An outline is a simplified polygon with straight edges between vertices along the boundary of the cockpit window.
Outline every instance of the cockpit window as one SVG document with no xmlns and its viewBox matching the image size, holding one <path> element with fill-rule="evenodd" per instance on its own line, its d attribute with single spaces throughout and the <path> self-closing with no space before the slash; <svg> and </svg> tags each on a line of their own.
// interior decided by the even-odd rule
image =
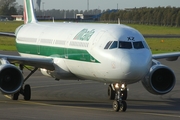
<svg viewBox="0 0 180 120">
<path fill-rule="evenodd" d="M 109 41 L 106 45 L 104 49 L 108 49 L 111 44 L 113 41 Z"/>
<path fill-rule="evenodd" d="M 139 41 L 137 42 L 133 42 L 133 45 L 135 49 L 140 49 L 144 48 L 144 46 L 142 42 L 143 41 Z"/>
<path fill-rule="evenodd" d="M 141 41 L 109 41 L 104 48 L 105 49 L 113 49 L 117 48 L 124 49 L 139 49 L 148 48 L 147 44 L 145 43 L 147 42 Z"/>
<path fill-rule="evenodd" d="M 118 44 L 117 40 L 116 42 L 115 40 L 110 47 L 109 49 L 112 49 L 117 48 Z"/>
<path fill-rule="evenodd" d="M 145 41 L 143 41 L 143 44 L 145 48 L 150 49 Z"/>
<path fill-rule="evenodd" d="M 128 49 L 132 49 L 132 45 L 131 42 L 129 42 L 119 41 L 119 48 Z"/>
</svg>

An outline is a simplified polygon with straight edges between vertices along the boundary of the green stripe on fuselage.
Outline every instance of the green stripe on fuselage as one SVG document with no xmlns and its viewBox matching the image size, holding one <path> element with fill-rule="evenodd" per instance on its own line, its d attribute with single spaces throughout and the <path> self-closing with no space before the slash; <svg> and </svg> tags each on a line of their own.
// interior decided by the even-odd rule
<svg viewBox="0 0 180 120">
<path fill-rule="evenodd" d="M 17 48 L 18 52 L 32 55 L 38 55 L 50 57 L 49 56 L 55 57 L 68 59 L 72 60 L 88 62 L 99 63 L 101 63 L 97 60 L 92 56 L 91 56 L 87 50 L 84 50 L 69 48 L 56 47 L 48 46 L 33 45 L 27 44 L 22 44 L 16 43 Z"/>
</svg>

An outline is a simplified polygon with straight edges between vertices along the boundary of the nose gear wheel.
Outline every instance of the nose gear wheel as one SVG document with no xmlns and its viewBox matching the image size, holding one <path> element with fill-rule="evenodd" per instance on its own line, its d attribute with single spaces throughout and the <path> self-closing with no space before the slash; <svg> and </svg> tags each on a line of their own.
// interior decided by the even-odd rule
<svg viewBox="0 0 180 120">
<path fill-rule="evenodd" d="M 120 112 L 125 112 L 127 108 L 127 104 L 125 100 L 127 99 L 127 89 L 126 85 L 120 84 L 118 84 L 117 87 L 114 87 L 115 91 L 115 99 L 113 103 L 113 109 L 115 112 L 122 111 Z"/>
</svg>

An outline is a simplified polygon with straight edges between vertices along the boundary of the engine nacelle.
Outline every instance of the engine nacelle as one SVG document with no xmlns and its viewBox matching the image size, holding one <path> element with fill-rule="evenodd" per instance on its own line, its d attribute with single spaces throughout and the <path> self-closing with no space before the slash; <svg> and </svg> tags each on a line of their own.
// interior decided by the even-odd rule
<svg viewBox="0 0 180 120">
<path fill-rule="evenodd" d="M 20 90 L 23 84 L 24 79 L 23 78 L 22 72 L 15 66 L 10 64 L 1 64 L 0 67 L 0 91 L 4 94 L 13 94 Z"/>
<path fill-rule="evenodd" d="M 167 93 L 171 91 L 174 88 L 176 80 L 175 77 L 174 72 L 169 68 L 168 67 L 161 64 L 155 64 L 157 65 L 153 65 L 150 70 L 146 77 L 142 80 L 142 83 L 143 85 L 150 93 L 158 95 L 162 95 Z"/>
</svg>

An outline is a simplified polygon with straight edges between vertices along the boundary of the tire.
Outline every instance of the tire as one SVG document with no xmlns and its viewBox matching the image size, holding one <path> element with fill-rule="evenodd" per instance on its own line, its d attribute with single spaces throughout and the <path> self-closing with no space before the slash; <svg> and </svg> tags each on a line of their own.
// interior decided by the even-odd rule
<svg viewBox="0 0 180 120">
<path fill-rule="evenodd" d="M 120 110 L 120 106 L 119 101 L 114 101 L 113 104 L 113 109 L 116 113 L 117 112 Z"/>
<path fill-rule="evenodd" d="M 29 100 L 31 99 L 31 89 L 30 84 L 29 86 L 28 84 L 24 86 L 24 100 L 28 101 Z"/>
<path fill-rule="evenodd" d="M 127 103 L 125 101 L 121 101 L 120 106 L 120 110 L 121 112 L 125 112 L 127 108 Z"/>
<path fill-rule="evenodd" d="M 18 100 L 19 96 L 19 92 L 16 93 L 11 95 L 11 99 L 14 100 Z"/>
<path fill-rule="evenodd" d="M 114 100 L 115 98 L 115 92 L 112 88 L 111 85 L 109 85 L 108 90 L 108 97 L 110 100 Z"/>
</svg>

